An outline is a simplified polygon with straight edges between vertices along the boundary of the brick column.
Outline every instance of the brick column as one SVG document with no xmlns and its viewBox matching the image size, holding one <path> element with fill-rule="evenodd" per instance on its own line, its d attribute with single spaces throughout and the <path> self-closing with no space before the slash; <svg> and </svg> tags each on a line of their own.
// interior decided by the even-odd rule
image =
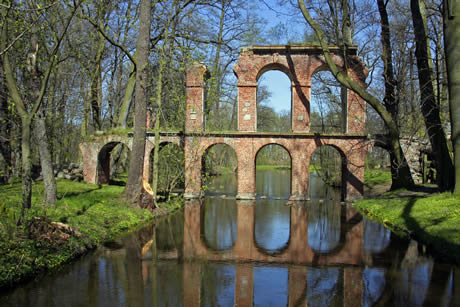
<svg viewBox="0 0 460 307">
<path fill-rule="evenodd" d="M 236 149 L 238 160 L 238 164 L 237 177 L 238 183 L 237 194 L 236 199 L 255 199 L 256 191 L 256 186 L 255 177 L 256 173 L 255 166 L 255 154 L 252 146 L 246 142 L 242 141 Z"/>
<path fill-rule="evenodd" d="M 235 293 L 235 306 L 253 306 L 253 291 L 254 287 L 253 268 L 253 264 L 236 264 L 236 268 Z"/>
<path fill-rule="evenodd" d="M 366 106 L 366 102 L 354 92 L 348 89 L 347 100 L 348 103 L 347 108 L 347 133 L 356 133 L 365 134 L 365 120 Z"/>
<path fill-rule="evenodd" d="M 346 195 L 345 200 L 353 200 L 362 198 L 363 194 L 364 186 L 364 174 L 366 149 L 363 144 L 356 144 L 353 148 L 346 153 L 346 166 L 344 166 L 342 172 L 342 176 L 344 176 L 344 181 L 345 185 L 344 187 Z"/>
<path fill-rule="evenodd" d="M 185 307 L 189 306 L 191 307 L 200 306 L 201 282 L 200 263 L 192 262 L 184 262 L 183 267 L 183 290 L 184 288 L 183 296 L 183 303 Z"/>
<path fill-rule="evenodd" d="M 300 150 L 291 151 L 291 157 L 292 161 L 291 166 L 291 195 L 290 200 L 304 200 L 308 199 L 308 186 L 309 168 L 310 160 L 308 156 L 305 148 L 300 147 Z"/>
<path fill-rule="evenodd" d="M 257 83 L 253 84 L 248 83 L 244 84 L 239 83 L 238 86 L 238 131 L 242 131 L 253 132 L 257 131 L 257 118 L 256 101 L 256 97 Z"/>
<path fill-rule="evenodd" d="M 297 84 L 292 84 L 292 121 L 291 123 L 293 132 L 308 132 L 310 128 L 310 98 L 311 82 L 309 82 L 305 85 Z"/>
<path fill-rule="evenodd" d="M 199 200 L 195 199 L 194 200 L 186 201 L 184 207 L 184 226 L 183 249 L 183 257 L 188 261 L 197 257 L 198 252 L 197 249 L 202 246 L 201 241 L 201 204 Z"/>
<path fill-rule="evenodd" d="M 255 200 L 237 200 L 237 239 L 234 246 L 233 250 L 237 259 L 240 261 L 247 260 L 251 260 L 252 253 L 255 247 L 254 244 L 254 230 L 255 208 Z"/>
<path fill-rule="evenodd" d="M 188 199 L 193 198 L 197 198 L 201 196 L 201 173 L 202 165 L 201 161 L 202 155 L 199 144 L 200 141 L 192 137 L 188 137 L 185 141 L 184 151 L 185 161 L 185 189 L 184 198 Z"/>
<path fill-rule="evenodd" d="M 307 267 L 303 266 L 293 266 L 293 265 L 289 267 L 288 296 L 288 306 L 307 306 L 307 302 L 306 297 L 307 296 L 303 297 L 304 291 L 306 294 L 307 280 Z"/>
<path fill-rule="evenodd" d="M 357 307 L 362 306 L 362 289 L 363 285 L 362 274 L 362 269 L 355 267 L 344 267 L 344 285 L 343 289 L 344 295 L 344 302 L 343 307 Z"/>
<path fill-rule="evenodd" d="M 97 179 L 97 160 L 99 148 L 98 144 L 90 143 L 80 143 L 79 146 L 82 156 L 83 168 L 83 172 L 84 182 L 91 183 L 95 184 Z"/>
<path fill-rule="evenodd" d="M 187 69 L 186 78 L 186 103 L 185 126 L 185 131 L 203 131 L 204 115 L 204 90 L 203 88 L 205 83 L 204 81 L 204 77 L 207 70 L 205 65 L 199 63 L 195 63 Z"/>
</svg>

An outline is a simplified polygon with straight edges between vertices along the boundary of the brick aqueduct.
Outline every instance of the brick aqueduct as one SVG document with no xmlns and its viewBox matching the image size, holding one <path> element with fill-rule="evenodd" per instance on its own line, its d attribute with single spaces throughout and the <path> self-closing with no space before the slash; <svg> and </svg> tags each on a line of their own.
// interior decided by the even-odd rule
<svg viewBox="0 0 460 307">
<path fill-rule="evenodd" d="M 287 150 L 291 158 L 291 200 L 309 200 L 308 187 L 310 157 L 318 147 L 326 145 L 334 147 L 342 156 L 342 199 L 347 200 L 360 198 L 363 192 L 364 164 L 367 147 L 365 128 L 366 103 L 355 93 L 348 90 L 347 99 L 345 132 L 330 134 L 310 133 L 310 92 L 312 75 L 327 68 L 321 49 L 317 46 L 256 46 L 242 49 L 237 63 L 234 68 L 234 72 L 238 79 L 238 132 L 204 132 L 204 92 L 206 68 L 203 64 L 193 64 L 187 71 L 186 82 L 187 94 L 185 128 L 184 132 L 161 132 L 160 144 L 174 143 L 183 148 L 185 157 L 185 198 L 196 198 L 201 196 L 202 157 L 208 148 L 219 143 L 227 144 L 235 151 L 237 159 L 237 199 L 254 199 L 256 195 L 256 177 L 255 164 L 257 154 L 262 147 L 271 144 L 281 145 Z M 271 70 L 280 70 L 290 78 L 292 86 L 291 126 L 293 132 L 279 133 L 257 132 L 256 92 L 258 78 L 265 72 Z M 94 136 L 91 141 L 80 143 L 83 160 L 85 181 L 91 183 L 108 183 L 110 172 L 110 151 L 120 142 L 132 148 L 132 137 L 115 135 Z M 356 48 L 350 48 L 348 58 L 348 74 L 353 80 L 363 83 L 367 75 L 367 69 L 356 55 Z M 144 164 L 144 187 L 149 191 L 148 183 L 150 154 L 154 145 L 154 135 L 149 135 L 146 144 Z M 344 60 L 340 49 L 332 47 L 333 59 L 337 66 L 343 67 Z"/>
</svg>

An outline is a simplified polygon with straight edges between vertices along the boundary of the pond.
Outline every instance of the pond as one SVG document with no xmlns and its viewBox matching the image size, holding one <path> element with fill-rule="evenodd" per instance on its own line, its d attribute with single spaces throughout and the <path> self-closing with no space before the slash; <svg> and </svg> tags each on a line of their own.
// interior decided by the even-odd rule
<svg viewBox="0 0 460 307">
<path fill-rule="evenodd" d="M 17 288 L 0 296 L 0 306 L 245 306 L 458 306 L 460 302 L 460 268 L 436 262 L 417 242 L 399 238 L 381 225 L 363 218 L 351 205 L 338 202 L 341 193 L 327 187 L 315 175 L 310 178 L 311 200 L 304 202 L 289 202 L 289 170 L 257 172 L 257 200 L 234 200 L 236 179 L 231 176 L 216 177 L 209 184 L 208 196 L 201 200 L 188 201 L 182 210 L 158 223 L 131 234 L 120 240 L 99 248 L 64 269 Z"/>
</svg>

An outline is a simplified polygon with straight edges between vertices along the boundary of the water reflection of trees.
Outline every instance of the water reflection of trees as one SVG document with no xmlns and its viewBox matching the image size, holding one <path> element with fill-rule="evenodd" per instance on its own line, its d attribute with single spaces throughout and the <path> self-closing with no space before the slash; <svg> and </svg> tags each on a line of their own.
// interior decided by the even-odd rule
<svg viewBox="0 0 460 307">
<path fill-rule="evenodd" d="M 284 206 L 285 201 L 279 200 L 258 200 L 255 209 L 254 239 L 255 245 L 267 253 L 278 253 L 288 246 L 290 238 L 290 220 L 291 208 L 288 206 Z"/>
<path fill-rule="evenodd" d="M 237 207 L 234 200 L 214 198 L 206 198 L 202 212 L 202 231 L 206 245 L 210 248 L 216 250 L 226 250 L 231 248 L 236 242 L 237 230 Z"/>
<path fill-rule="evenodd" d="M 317 252 L 323 253 L 331 251 L 339 245 L 341 233 L 341 204 L 333 201 L 311 201 L 308 210 L 308 242 L 311 248 Z"/>
<path fill-rule="evenodd" d="M 344 271 L 337 268 L 309 268 L 307 276 L 307 300 L 308 306 L 343 306 L 343 284 L 341 276 Z"/>
<path fill-rule="evenodd" d="M 226 264 L 210 263 L 201 267 L 202 272 L 201 287 L 201 300 L 203 306 L 233 306 L 234 304 L 235 265 Z"/>
<path fill-rule="evenodd" d="M 254 267 L 254 283 L 253 300 L 254 306 L 288 306 L 289 280 L 288 267 L 255 266 Z"/>
<path fill-rule="evenodd" d="M 391 232 L 390 230 L 386 228 L 381 224 L 370 220 L 364 219 L 363 232 L 364 240 L 363 238 L 364 243 L 364 247 L 367 252 L 374 254 L 380 253 L 387 248 L 390 242 Z"/>
</svg>

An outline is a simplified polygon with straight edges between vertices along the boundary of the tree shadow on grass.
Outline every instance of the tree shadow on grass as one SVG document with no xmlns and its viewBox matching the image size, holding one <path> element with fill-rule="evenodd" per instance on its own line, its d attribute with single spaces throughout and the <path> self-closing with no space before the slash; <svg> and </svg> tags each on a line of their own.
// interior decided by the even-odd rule
<svg viewBox="0 0 460 307">
<path fill-rule="evenodd" d="M 440 258 L 440 260 L 456 263 L 458 266 L 460 263 L 460 245 L 450 242 L 442 237 L 433 235 L 425 231 L 416 220 L 411 216 L 411 212 L 416 203 L 416 202 L 419 197 L 411 197 L 406 205 L 403 210 L 402 216 L 405 222 L 406 226 L 410 231 L 412 237 L 418 241 L 423 243 L 432 248 L 431 252 L 436 258 Z M 432 225 L 438 224 L 444 221 L 444 218 L 437 219 L 433 219 Z"/>
<path fill-rule="evenodd" d="M 98 186 L 89 190 L 78 192 L 65 192 L 59 193 L 58 198 L 59 200 L 65 198 L 73 198 L 90 193 L 102 189 L 102 185 L 98 185 Z"/>
</svg>

